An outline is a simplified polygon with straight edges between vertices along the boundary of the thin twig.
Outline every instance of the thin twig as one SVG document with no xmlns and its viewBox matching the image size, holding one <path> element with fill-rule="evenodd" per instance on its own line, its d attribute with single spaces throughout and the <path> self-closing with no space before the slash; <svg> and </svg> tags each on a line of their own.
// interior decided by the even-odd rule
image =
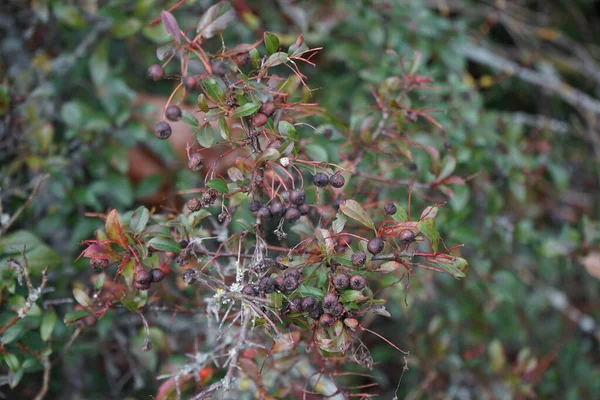
<svg viewBox="0 0 600 400">
<path fill-rule="evenodd" d="M 23 204 L 11 217 L 7 223 L 0 228 L 0 236 L 3 236 L 8 230 L 33 199 L 39 189 L 41 185 L 50 175 L 46 174 L 38 178 L 33 187 L 32 191 L 26 200 Z"/>
</svg>

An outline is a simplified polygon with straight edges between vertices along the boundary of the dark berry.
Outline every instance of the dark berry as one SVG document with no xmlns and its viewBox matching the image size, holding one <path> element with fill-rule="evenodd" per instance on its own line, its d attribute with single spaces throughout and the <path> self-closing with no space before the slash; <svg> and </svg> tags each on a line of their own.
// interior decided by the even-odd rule
<svg viewBox="0 0 600 400">
<path fill-rule="evenodd" d="M 300 280 L 302 276 L 300 271 L 299 271 L 296 269 L 290 268 L 284 272 L 284 277 L 292 277 L 297 280 Z"/>
<path fill-rule="evenodd" d="M 313 319 L 318 319 L 322 316 L 324 312 L 323 307 L 319 304 L 317 304 L 315 308 L 313 310 L 309 311 L 309 316 Z"/>
<path fill-rule="evenodd" d="M 234 60 L 237 65 L 239 66 L 243 66 L 247 65 L 250 59 L 250 56 L 248 52 L 243 52 L 245 53 L 240 53 L 236 55 L 235 56 Z"/>
<path fill-rule="evenodd" d="M 320 325 L 324 327 L 324 328 L 328 328 L 332 326 L 335 322 L 335 318 L 330 314 L 326 313 L 322 315 L 319 320 Z"/>
<path fill-rule="evenodd" d="M 134 287 L 141 290 L 146 290 L 150 287 L 151 279 L 151 273 L 145 269 L 138 269 L 134 274 Z"/>
<path fill-rule="evenodd" d="M 393 202 L 389 202 L 384 205 L 384 210 L 387 215 L 393 215 L 397 212 L 397 208 Z"/>
<path fill-rule="evenodd" d="M 297 221 L 301 216 L 300 211 L 297 209 L 293 207 L 289 207 L 286 211 L 285 216 L 284 215 L 285 220 L 291 223 L 293 223 Z"/>
<path fill-rule="evenodd" d="M 202 197 L 201 202 L 203 206 L 207 206 L 212 205 L 215 201 L 217 196 L 217 192 L 213 189 L 209 189 L 203 193 Z"/>
<path fill-rule="evenodd" d="M 179 244 L 182 249 L 186 248 L 187 246 L 188 248 L 189 242 L 188 240 L 183 239 L 181 240 L 180 240 Z"/>
<path fill-rule="evenodd" d="M 305 312 L 309 312 L 313 310 L 317 305 L 318 304 L 315 298 L 308 296 L 307 296 L 302 299 L 302 310 Z"/>
<path fill-rule="evenodd" d="M 165 114 L 166 118 L 171 121 L 177 121 L 181 118 L 182 114 L 182 112 L 181 108 L 175 105 L 171 105 L 166 109 Z"/>
<path fill-rule="evenodd" d="M 271 102 L 266 102 L 262 104 L 258 111 L 258 112 L 263 114 L 269 117 L 275 112 L 275 105 Z"/>
<path fill-rule="evenodd" d="M 296 299 L 292 299 L 288 305 L 288 307 L 291 313 L 298 313 L 302 312 L 302 299 L 300 298 L 294 298 Z"/>
<path fill-rule="evenodd" d="M 213 74 L 222 77 L 226 75 L 229 71 L 229 67 L 226 62 L 219 60 L 214 60 L 211 65 Z"/>
<path fill-rule="evenodd" d="M 151 282 L 158 282 L 162 281 L 165 275 L 163 270 L 159 268 L 155 268 L 150 271 L 151 277 Z"/>
<path fill-rule="evenodd" d="M 337 273 L 333 278 L 333 283 L 336 289 L 341 290 L 347 289 L 349 287 L 350 281 L 349 276 L 343 273 Z"/>
<path fill-rule="evenodd" d="M 193 152 L 189 157 L 188 162 L 188 167 L 193 171 L 199 171 L 203 167 L 204 161 L 204 157 L 201 153 L 197 152 Z"/>
<path fill-rule="evenodd" d="M 366 285 L 366 280 L 363 276 L 359 274 L 354 274 L 350 279 L 350 287 L 354 290 L 362 290 Z"/>
<path fill-rule="evenodd" d="M 400 232 L 400 233 L 398 237 L 400 241 L 401 241 L 405 243 L 412 243 L 415 239 L 415 235 L 413 231 L 409 229 L 405 229 Z"/>
<path fill-rule="evenodd" d="M 269 207 L 271 213 L 275 218 L 279 218 L 283 216 L 286 210 L 284 205 L 280 202 L 278 201 L 274 201 Z"/>
<path fill-rule="evenodd" d="M 167 139 L 171 136 L 172 132 L 171 126 L 166 122 L 162 121 L 155 125 L 154 130 L 155 135 L 160 139 Z"/>
<path fill-rule="evenodd" d="M 353 266 L 358 267 L 364 266 L 364 265 L 366 261 L 366 254 L 362 251 L 357 251 L 352 255 L 351 259 Z"/>
<path fill-rule="evenodd" d="M 267 220 L 271 218 L 272 216 L 270 211 L 269 208 L 265 207 L 261 207 L 257 212 L 257 217 L 263 220 Z"/>
<path fill-rule="evenodd" d="M 313 180 L 314 185 L 321 188 L 326 187 L 329 183 L 329 178 L 327 174 L 323 173 L 316 173 L 318 174 L 314 175 Z"/>
<path fill-rule="evenodd" d="M 296 290 L 299 285 L 298 279 L 292 276 L 288 276 L 284 278 L 284 287 L 286 291 L 292 291 Z"/>
<path fill-rule="evenodd" d="M 89 263 L 91 268 L 96 271 L 100 271 L 108 267 L 109 263 L 109 260 L 104 258 L 91 258 Z"/>
<path fill-rule="evenodd" d="M 342 304 L 338 302 L 332 307 L 329 310 L 332 315 L 337 317 L 343 314 L 345 310 Z"/>
<path fill-rule="evenodd" d="M 183 272 L 183 273 L 182 277 L 184 282 L 189 285 L 194 284 L 197 280 L 197 272 L 193 269 L 188 269 Z"/>
<path fill-rule="evenodd" d="M 329 178 L 330 185 L 335 188 L 341 188 L 345 183 L 345 178 L 340 173 L 336 173 Z"/>
<path fill-rule="evenodd" d="M 252 119 L 252 125 L 256 127 L 260 127 L 266 124 L 268 118 L 265 114 L 259 113 L 255 113 Z"/>
<path fill-rule="evenodd" d="M 248 209 L 252 212 L 256 212 L 262 207 L 262 203 L 258 200 L 250 200 L 248 204 Z"/>
<path fill-rule="evenodd" d="M 242 289 L 242 291 L 241 291 L 244 295 L 251 296 L 256 296 L 257 294 L 256 290 L 250 285 L 245 285 Z"/>
<path fill-rule="evenodd" d="M 309 212 L 309 207 L 306 203 L 299 206 L 298 207 L 298 211 L 299 211 L 301 216 L 307 215 Z"/>
<path fill-rule="evenodd" d="M 198 198 L 193 198 L 187 201 L 187 208 L 191 211 L 199 211 L 202 207 L 202 203 L 200 199 Z"/>
<path fill-rule="evenodd" d="M 159 65 L 158 64 L 154 64 L 149 67 L 148 71 L 148 75 L 152 80 L 156 81 L 160 80 L 165 76 L 165 72 L 163 68 Z"/>
<path fill-rule="evenodd" d="M 306 197 L 305 191 L 301 189 L 293 189 L 289 194 L 289 198 L 290 202 L 296 205 L 301 205 L 305 203 Z"/>
<path fill-rule="evenodd" d="M 417 164 L 413 163 L 409 163 L 408 165 L 408 169 L 411 171 L 416 171 L 418 168 Z"/>
<path fill-rule="evenodd" d="M 260 292 L 267 293 L 272 293 L 275 289 L 275 281 L 273 278 L 265 276 L 265 277 L 260 278 L 258 287 Z"/>
<path fill-rule="evenodd" d="M 182 78 L 182 82 L 185 88 L 188 92 L 192 92 L 196 90 L 197 86 L 197 81 L 195 77 L 193 76 L 189 76 L 189 75 Z"/>
<path fill-rule="evenodd" d="M 445 140 L 444 143 L 444 147 L 446 151 L 447 149 L 447 151 L 451 149 L 452 149 L 452 144 L 450 140 Z"/>
<path fill-rule="evenodd" d="M 333 130 L 330 128 L 325 128 L 323 131 L 323 136 L 327 138 L 331 138 L 333 134 Z"/>
<path fill-rule="evenodd" d="M 339 297 L 336 293 L 332 292 L 329 292 L 324 295 L 323 299 L 323 303 L 324 307 L 328 308 L 328 309 L 332 307 L 339 302 Z"/>
<path fill-rule="evenodd" d="M 274 279 L 274 285 L 276 290 L 281 292 L 285 290 L 284 280 L 285 279 L 279 276 Z"/>
<path fill-rule="evenodd" d="M 374 255 L 378 254 L 382 251 L 384 247 L 384 243 L 382 239 L 376 237 L 369 240 L 367 246 L 367 250 Z"/>
</svg>

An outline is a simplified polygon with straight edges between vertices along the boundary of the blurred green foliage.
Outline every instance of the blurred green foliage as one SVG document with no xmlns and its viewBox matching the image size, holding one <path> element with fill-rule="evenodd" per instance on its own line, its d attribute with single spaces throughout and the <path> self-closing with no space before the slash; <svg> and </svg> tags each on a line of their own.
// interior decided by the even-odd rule
<svg viewBox="0 0 600 400">
<path fill-rule="evenodd" d="M 443 131 L 429 123 L 406 130 L 412 141 L 437 149 L 454 174 L 467 178 L 467 184 L 442 187 L 443 194 L 416 190 L 448 203 L 438 217 L 437 228 L 454 243 L 466 243 L 461 255 L 469 260 L 469 273 L 463 281 L 420 270 L 407 286 L 404 282 L 388 287 L 390 319 L 376 318 L 371 327 L 411 353 L 397 398 L 521 398 L 535 393 L 542 398 L 600 398 L 599 303 L 600 284 L 580 263 L 586 255 L 599 252 L 597 143 L 598 117 L 585 116 L 537 88 L 470 62 L 461 50 L 469 44 L 482 42 L 518 52 L 523 39 L 510 37 L 495 13 L 513 15 L 521 9 L 499 10 L 478 2 L 459 4 L 418 0 L 301 2 L 259 0 L 238 2 L 239 23 L 226 33 L 227 40 L 251 43 L 265 30 L 275 32 L 287 46 L 301 33 L 310 45 L 324 48 L 315 60 L 317 67 L 307 72 L 316 101 L 328 112 L 327 121 L 339 131 L 360 131 L 376 114 L 372 89 L 391 76 L 404 74 L 392 50 L 402 59 L 417 64 L 419 75 L 432 77 L 431 90 L 420 91 L 412 107 L 433 108 Z M 127 149 L 143 143 L 167 162 L 176 158 L 167 144 L 151 140 L 149 107 L 133 104 L 139 92 L 169 93 L 170 83 L 148 85 L 145 68 L 156 61 L 156 47 L 169 40 L 161 25 L 148 25 L 166 5 L 156 0 L 84 2 L 14 0 L 0 17 L 2 36 L 0 115 L 4 120 L 0 148 L 0 220 L 4 224 L 24 202 L 38 176 L 51 175 L 25 211 L 0 240 L 0 327 L 9 321 L 26 300 L 27 289 L 16 284 L 15 270 L 8 270 L 7 258 L 17 258 L 25 243 L 34 286 L 38 286 L 44 265 L 49 265 L 48 291 L 41 300 L 70 298 L 73 288 L 86 286 L 87 265 L 76 260 L 80 242 L 94 235 L 99 220 L 83 216 L 85 212 L 104 212 L 109 208 L 132 210 L 147 193 L 152 193 L 161 182 L 153 178 L 134 188 L 127 177 Z M 142 329 L 108 314 L 94 329 L 85 329 L 63 355 L 75 329 L 61 322 L 74 305 L 60 304 L 44 307 L 39 300 L 26 317 L 2 334 L 0 378 L 0 391 L 10 398 L 32 398 L 42 385 L 43 357 L 53 360 L 48 398 L 66 398 L 84 393 L 86 398 L 142 398 L 157 392 L 156 372 L 184 360 L 183 354 L 171 356 L 169 334 L 180 335 L 185 328 L 174 326 L 172 333 L 153 326 L 153 351 L 141 353 Z M 566 14 L 560 1 L 551 1 L 539 11 L 525 1 L 525 17 L 535 12 L 546 14 L 556 32 L 567 28 L 566 35 L 583 46 L 597 31 L 598 11 L 586 1 L 573 2 Z M 383 399 L 392 397 L 405 359 L 376 338 L 364 338 L 377 364 L 374 371 Z M 435 179 L 426 152 L 415 152 L 416 173 L 403 164 L 379 165 L 376 153 L 364 157 L 390 178 L 430 182 Z M 526 47 L 521 50 L 539 61 L 533 68 L 551 67 L 583 91 L 598 95 L 598 83 L 561 68 L 563 64 L 549 52 L 547 59 Z M 189 1 L 174 12 L 181 26 L 193 25 L 210 1 Z M 518 122 L 515 111 L 566 121 L 565 131 Z M 380 195 L 406 205 L 408 186 L 382 187 Z M 317 143 L 334 159 L 345 138 L 337 131 L 329 142 L 323 138 Z M 171 177 L 178 187 L 191 187 L 195 178 L 182 171 Z M 110 386 L 104 370 L 117 369 L 129 378 Z M 575 31 L 573 20 L 587 13 L 586 25 Z M 431 203 L 414 195 L 413 210 Z M 485 32 L 487 20 L 497 27 Z M 525 24 L 540 25 L 539 21 L 525 19 Z M 121 327 L 115 337 L 111 331 L 117 325 Z"/>
</svg>

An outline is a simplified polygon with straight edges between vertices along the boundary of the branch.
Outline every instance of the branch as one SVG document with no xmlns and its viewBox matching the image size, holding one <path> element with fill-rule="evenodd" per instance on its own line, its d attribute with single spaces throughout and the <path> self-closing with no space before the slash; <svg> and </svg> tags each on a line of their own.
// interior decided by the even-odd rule
<svg viewBox="0 0 600 400">
<path fill-rule="evenodd" d="M 33 199 L 42 183 L 51 175 L 45 175 L 40 177 L 39 177 L 35 183 L 31 193 L 30 194 L 23 205 L 15 212 L 7 223 L 0 228 L 0 236 L 3 236 L 8 230 Z"/>
</svg>

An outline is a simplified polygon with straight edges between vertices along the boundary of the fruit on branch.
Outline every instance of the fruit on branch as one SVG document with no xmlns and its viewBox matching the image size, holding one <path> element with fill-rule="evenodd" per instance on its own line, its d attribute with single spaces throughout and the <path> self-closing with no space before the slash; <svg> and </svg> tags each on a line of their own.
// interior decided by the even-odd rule
<svg viewBox="0 0 600 400">
<path fill-rule="evenodd" d="M 108 267 L 109 263 L 109 260 L 105 258 L 91 258 L 89 262 L 90 267 L 96 272 L 100 272 Z"/>
<path fill-rule="evenodd" d="M 370 239 L 367 244 L 367 250 L 374 255 L 381 253 L 384 247 L 384 241 L 380 238 L 375 237 L 375 238 Z"/>
<path fill-rule="evenodd" d="M 345 182 L 345 178 L 340 173 L 336 173 L 330 177 L 329 180 L 332 187 L 336 188 L 340 188 L 344 186 Z"/>
<path fill-rule="evenodd" d="M 343 305 L 339 302 L 334 305 L 334 306 L 329 308 L 330 313 L 334 316 L 337 317 L 341 316 L 344 312 L 345 311 Z"/>
<path fill-rule="evenodd" d="M 182 115 L 182 113 L 181 108 L 175 105 L 171 105 L 165 110 L 165 115 L 167 119 L 174 122 L 179 121 Z"/>
<path fill-rule="evenodd" d="M 307 215 L 308 214 L 310 209 L 309 208 L 308 203 L 307 205 L 306 203 L 299 206 L 298 207 L 298 211 L 299 211 L 301 216 Z"/>
<path fill-rule="evenodd" d="M 250 59 L 250 56 L 248 52 L 243 52 L 245 53 L 240 53 L 235 55 L 234 60 L 237 65 L 241 67 L 247 65 Z"/>
<path fill-rule="evenodd" d="M 197 79 L 193 76 L 188 75 L 182 78 L 182 82 L 185 88 L 188 92 L 193 92 L 196 90 L 197 86 Z"/>
<path fill-rule="evenodd" d="M 265 276 L 265 277 L 260 278 L 258 287 L 260 292 L 267 293 L 265 294 L 272 293 L 275 289 L 275 281 L 273 278 Z"/>
<path fill-rule="evenodd" d="M 322 316 L 324 312 L 323 307 L 319 304 L 317 304 L 315 308 L 313 310 L 309 311 L 309 316 L 313 319 L 317 320 L 318 319 Z"/>
<path fill-rule="evenodd" d="M 245 285 L 242 289 L 242 294 L 249 296 L 255 296 L 258 294 L 253 286 L 249 285 Z"/>
<path fill-rule="evenodd" d="M 324 313 L 321 317 L 320 316 L 319 323 L 322 327 L 327 328 L 331 327 L 335 322 L 336 320 L 332 315 L 328 313 Z"/>
<path fill-rule="evenodd" d="M 389 202 L 384 205 L 384 210 L 387 215 L 393 215 L 397 212 L 397 208 L 393 202 Z"/>
<path fill-rule="evenodd" d="M 261 207 L 257 212 L 256 216 L 262 220 L 266 220 L 271 219 L 272 216 L 270 211 L 269 208 L 265 207 Z"/>
<path fill-rule="evenodd" d="M 133 285 L 136 288 L 140 290 L 146 290 L 150 288 L 151 280 L 152 276 L 150 272 L 142 267 L 138 267 L 134 272 Z"/>
<path fill-rule="evenodd" d="M 344 290 L 348 288 L 350 283 L 350 279 L 347 274 L 343 273 L 338 273 L 332 279 L 334 287 L 339 290 Z"/>
<path fill-rule="evenodd" d="M 257 212 L 262 206 L 262 204 L 260 200 L 250 200 L 248 203 L 248 208 L 250 212 Z"/>
<path fill-rule="evenodd" d="M 161 66 L 157 64 L 154 64 L 149 67 L 148 71 L 148 75 L 152 80 L 157 81 L 163 79 L 165 75 L 165 71 L 164 70 Z"/>
<path fill-rule="evenodd" d="M 363 276 L 359 274 L 354 274 L 350 279 L 350 287 L 354 290 L 362 290 L 366 285 L 366 280 Z"/>
<path fill-rule="evenodd" d="M 408 244 L 408 243 L 412 243 L 415 239 L 415 235 L 413 231 L 409 229 L 405 229 L 400 232 L 400 233 L 398 237 L 400 241 L 401 241 Z"/>
<path fill-rule="evenodd" d="M 258 112 L 252 117 L 252 125 L 256 127 L 260 127 L 266 124 L 268 118 L 265 114 Z"/>
<path fill-rule="evenodd" d="M 322 173 L 316 173 L 313 178 L 313 182 L 315 186 L 321 188 L 326 187 L 329 183 L 330 180 L 326 173 Z"/>
<path fill-rule="evenodd" d="M 301 215 L 300 211 L 297 209 L 293 207 L 289 207 L 286 211 L 284 216 L 285 220 L 291 223 L 293 223 L 300 219 Z"/>
<path fill-rule="evenodd" d="M 351 259 L 352 265 L 356 267 L 360 267 L 365 265 L 366 259 L 366 254 L 362 251 L 356 251 L 356 252 L 352 254 Z"/>
<path fill-rule="evenodd" d="M 305 312 L 310 312 L 314 310 L 318 304 L 315 298 L 308 296 L 307 296 L 302 299 L 302 310 Z"/>
<path fill-rule="evenodd" d="M 159 282 L 163 280 L 165 275 L 165 274 L 163 270 L 159 268 L 153 268 L 150 272 L 151 276 L 150 280 L 152 281 L 150 282 Z"/>
<path fill-rule="evenodd" d="M 229 71 L 229 67 L 226 62 L 219 60 L 216 60 L 212 61 L 211 66 L 213 74 L 217 76 L 222 77 L 226 76 Z"/>
<path fill-rule="evenodd" d="M 323 300 L 323 306 L 329 309 L 335 306 L 339 301 L 339 295 L 333 292 L 329 292 L 324 295 Z"/>
<path fill-rule="evenodd" d="M 202 207 L 202 203 L 200 199 L 198 198 L 193 198 L 189 200 L 188 199 L 187 205 L 186 203 L 188 209 L 191 211 L 199 211 Z"/>
<path fill-rule="evenodd" d="M 284 205 L 280 202 L 276 200 L 269 207 L 269 209 L 271 213 L 274 218 L 279 218 L 283 216 L 285 214 L 286 210 Z"/>
<path fill-rule="evenodd" d="M 262 104 L 258 111 L 258 112 L 263 114 L 268 117 L 269 117 L 274 113 L 276 109 L 275 105 L 271 102 L 266 102 Z"/>
<path fill-rule="evenodd" d="M 305 191 L 302 189 L 295 189 L 290 192 L 289 197 L 289 201 L 294 204 L 299 206 L 305 203 L 306 197 Z"/>
<path fill-rule="evenodd" d="M 170 137 L 172 132 L 171 127 L 167 122 L 163 121 L 161 121 L 156 124 L 154 128 L 155 135 L 160 139 L 164 140 L 169 138 Z"/>
<path fill-rule="evenodd" d="M 302 299 L 300 298 L 295 298 L 290 301 L 290 303 L 288 303 L 288 308 L 291 313 L 298 313 L 302 312 Z"/>
</svg>

